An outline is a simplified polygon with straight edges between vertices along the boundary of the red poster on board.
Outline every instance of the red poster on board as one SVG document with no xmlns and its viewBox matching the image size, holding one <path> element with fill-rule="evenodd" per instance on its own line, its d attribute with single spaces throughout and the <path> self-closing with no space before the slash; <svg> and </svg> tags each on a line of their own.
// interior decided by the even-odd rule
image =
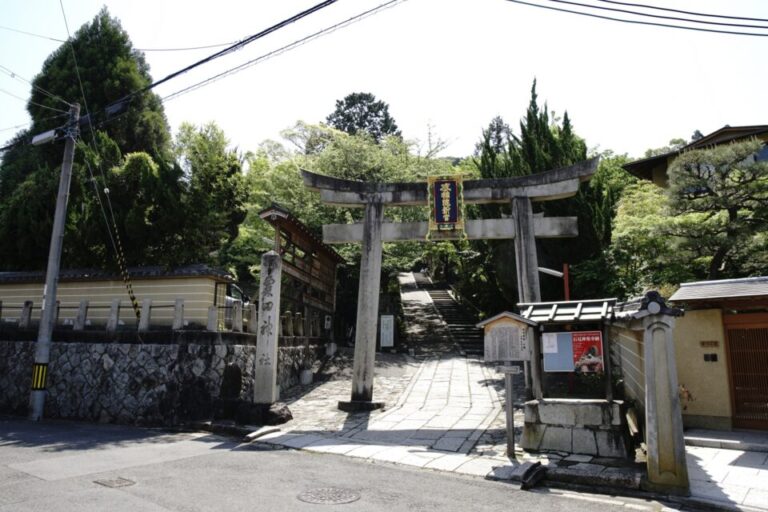
<svg viewBox="0 0 768 512">
<path fill-rule="evenodd" d="M 590 373 L 603 372 L 604 367 L 603 358 L 602 332 L 598 331 L 585 331 L 583 332 L 572 332 L 572 339 L 574 371 L 582 373 Z"/>
</svg>

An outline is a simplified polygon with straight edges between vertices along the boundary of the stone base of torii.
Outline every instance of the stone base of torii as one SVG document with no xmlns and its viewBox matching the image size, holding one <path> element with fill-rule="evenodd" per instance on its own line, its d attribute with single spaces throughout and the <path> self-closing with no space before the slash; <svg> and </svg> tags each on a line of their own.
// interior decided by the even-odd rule
<svg viewBox="0 0 768 512">
<path fill-rule="evenodd" d="M 306 187 L 320 192 L 322 201 L 329 205 L 344 207 L 363 207 L 365 211 L 363 224 L 329 225 L 323 226 L 323 241 L 330 244 L 356 242 L 361 243 L 361 262 L 351 400 L 339 403 L 339 408 L 345 411 L 360 411 L 377 409 L 383 405 L 373 400 L 373 383 L 378 317 L 382 247 L 383 242 L 407 241 L 426 241 L 427 223 L 383 223 L 384 208 L 402 206 L 428 206 L 427 186 L 426 182 L 370 183 L 333 178 L 302 170 L 303 179 Z M 596 170 L 600 159 L 594 158 L 575 165 L 538 174 L 513 178 L 469 180 L 463 181 L 463 199 L 466 204 L 511 203 L 513 215 L 507 219 L 465 220 L 465 234 L 468 239 L 514 239 L 519 288 L 522 302 L 540 302 L 536 238 L 553 238 L 574 237 L 578 235 L 576 217 L 547 218 L 534 216 L 532 212 L 532 202 L 560 199 L 576 195 L 581 182 L 589 180 Z M 451 234 L 439 234 L 431 240 L 451 238 Z"/>
</svg>

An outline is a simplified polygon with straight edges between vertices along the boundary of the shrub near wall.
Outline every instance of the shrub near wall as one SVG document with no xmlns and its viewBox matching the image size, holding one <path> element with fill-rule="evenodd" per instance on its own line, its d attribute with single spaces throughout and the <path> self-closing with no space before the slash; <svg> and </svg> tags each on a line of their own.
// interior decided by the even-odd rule
<svg viewBox="0 0 768 512">
<path fill-rule="evenodd" d="M 62 418 L 125 424 L 152 425 L 175 425 L 184 421 L 212 418 L 214 403 L 219 397 L 224 370 L 227 365 L 237 365 L 242 375 L 240 399 L 252 401 L 256 344 L 222 343 L 200 343 L 186 342 L 162 344 L 53 342 L 51 349 L 48 395 L 45 406 L 45 417 Z M 0 341 L 0 411 L 26 415 L 29 398 L 35 343 L 28 341 Z M 297 383 L 305 352 L 304 347 L 279 347 L 278 382 L 283 390 Z M 312 360 L 318 347 L 312 346 Z"/>
</svg>

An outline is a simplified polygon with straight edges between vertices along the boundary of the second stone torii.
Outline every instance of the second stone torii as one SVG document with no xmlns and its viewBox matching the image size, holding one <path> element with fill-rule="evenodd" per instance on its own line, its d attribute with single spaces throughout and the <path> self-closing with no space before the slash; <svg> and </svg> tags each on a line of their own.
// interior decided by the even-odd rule
<svg viewBox="0 0 768 512">
<path fill-rule="evenodd" d="M 335 224 L 323 226 L 323 241 L 328 244 L 355 242 L 362 243 L 351 400 L 339 403 L 339 409 L 347 411 L 373 410 L 382 407 L 383 403 L 373 401 L 373 384 L 382 252 L 382 243 L 409 240 L 426 241 L 428 222 L 404 223 L 383 223 L 384 208 L 398 206 L 424 206 L 428 205 L 427 186 L 426 182 L 370 183 L 334 178 L 302 170 L 302 176 L 306 187 L 320 192 L 322 203 L 343 207 L 363 207 L 365 210 L 363 224 Z M 534 218 L 531 203 L 565 198 L 577 194 L 581 182 L 589 180 L 596 170 L 600 158 L 594 158 L 574 165 L 537 174 L 513 178 L 468 180 L 463 182 L 463 199 L 466 204 L 512 203 L 512 217 L 505 219 L 485 219 L 464 221 L 466 236 L 470 239 L 491 239 L 514 238 L 520 299 L 524 302 L 540 302 L 538 271 L 535 237 L 550 238 L 573 237 L 578 235 L 577 221 L 576 217 Z M 456 238 L 449 232 L 435 234 L 431 240 Z"/>
</svg>

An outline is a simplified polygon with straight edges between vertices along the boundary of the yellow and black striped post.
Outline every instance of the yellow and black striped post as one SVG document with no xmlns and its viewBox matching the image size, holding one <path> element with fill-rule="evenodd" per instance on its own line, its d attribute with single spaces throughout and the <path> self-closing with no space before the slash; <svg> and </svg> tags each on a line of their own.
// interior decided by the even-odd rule
<svg viewBox="0 0 768 512">
<path fill-rule="evenodd" d="M 127 270 L 127 266 L 117 225 L 113 216 L 113 228 L 115 233 L 115 237 L 117 253 L 116 257 L 124 283 L 126 287 L 131 303 L 133 310 L 138 321 L 140 320 L 141 316 L 140 308 L 132 287 L 130 276 Z"/>
<path fill-rule="evenodd" d="M 33 366 L 32 382 L 31 389 L 34 391 L 43 391 L 47 389 L 48 363 L 34 363 Z"/>
</svg>

